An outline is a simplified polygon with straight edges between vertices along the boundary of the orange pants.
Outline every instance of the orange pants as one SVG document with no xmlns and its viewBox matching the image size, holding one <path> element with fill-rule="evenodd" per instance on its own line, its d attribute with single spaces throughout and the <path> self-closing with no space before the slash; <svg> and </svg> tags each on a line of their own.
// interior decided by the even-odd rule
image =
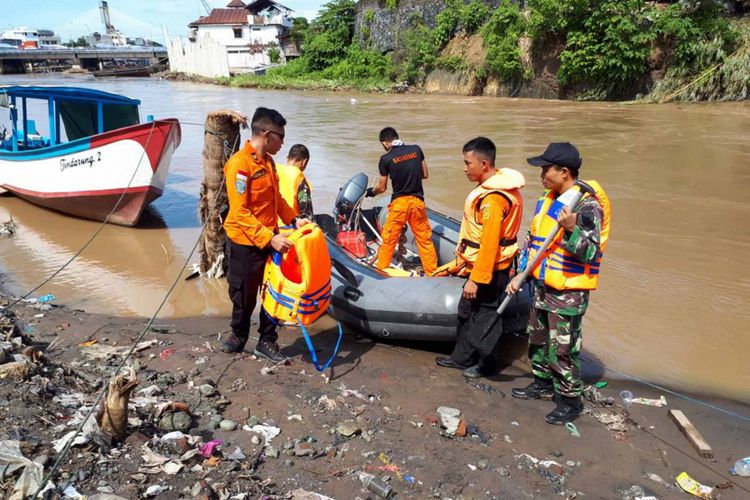
<svg viewBox="0 0 750 500">
<path fill-rule="evenodd" d="M 435 248 L 432 242 L 432 230 L 428 218 L 424 201 L 414 196 L 402 196 L 389 203 L 386 221 L 382 233 L 382 242 L 377 257 L 376 266 L 380 269 L 385 269 L 389 267 L 392 261 L 394 251 L 404 226 L 408 224 L 414 234 L 425 275 L 431 275 L 437 267 L 437 258 Z"/>
</svg>

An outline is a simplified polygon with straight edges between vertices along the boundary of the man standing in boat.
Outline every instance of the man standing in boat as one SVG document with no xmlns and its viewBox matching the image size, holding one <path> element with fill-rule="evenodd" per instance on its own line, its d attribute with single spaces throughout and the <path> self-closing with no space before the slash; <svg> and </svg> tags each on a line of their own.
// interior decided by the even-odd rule
<svg viewBox="0 0 750 500">
<path fill-rule="evenodd" d="M 463 145 L 464 171 L 468 179 L 478 185 L 466 198 L 456 254 L 456 261 L 446 266 L 445 273 L 468 277 L 458 307 L 457 341 L 451 356 L 437 358 L 436 363 L 443 367 L 461 369 L 464 377 L 477 378 L 494 370 L 493 350 L 502 332 L 502 321 L 495 321 L 496 312 L 502 295 L 508 283 L 510 266 L 518 251 L 517 238 L 523 211 L 523 202 L 521 191 L 525 184 L 525 179 L 521 173 L 508 168 L 495 169 L 496 148 L 493 142 L 485 137 L 478 137 Z M 436 275 L 443 275 L 442 268 Z"/>
<path fill-rule="evenodd" d="M 541 168 L 542 183 L 546 190 L 538 200 L 527 243 L 528 256 L 521 260 L 530 263 L 548 235 L 555 230 L 558 234 L 544 253 L 544 258 L 531 270 L 537 282 L 528 328 L 529 340 L 528 356 L 531 362 L 534 381 L 525 388 L 513 388 L 511 396 L 522 399 L 554 399 L 557 407 L 544 418 L 548 423 L 560 425 L 573 421 L 583 409 L 581 398 L 583 387 L 581 379 L 579 355 L 582 343 L 581 329 L 582 319 L 589 303 L 589 291 L 597 288 L 600 265 L 609 234 L 610 204 L 607 195 L 596 181 L 579 182 L 578 176 L 582 161 L 578 151 L 571 143 L 551 143 L 541 155 L 527 160 L 530 164 Z M 586 193 L 571 211 L 564 205 L 564 194 L 581 189 Z M 506 287 L 509 294 L 516 293 L 522 284 L 518 276 Z"/>
<path fill-rule="evenodd" d="M 279 180 L 279 188 L 282 196 L 289 206 L 291 206 L 299 216 L 312 220 L 314 214 L 313 210 L 311 194 L 311 187 L 304 174 L 310 159 L 309 149 L 304 144 L 295 144 L 290 149 L 287 155 L 285 164 L 276 164 Z M 281 226 L 284 221 L 279 220 Z"/>
<path fill-rule="evenodd" d="M 389 177 L 393 186 L 393 193 L 382 232 L 382 239 L 375 265 L 380 269 L 386 269 L 391 265 L 394 251 L 405 225 L 408 224 L 414 235 L 425 274 L 430 276 L 437 268 L 437 257 L 432 238 L 432 231 L 427 215 L 422 180 L 428 178 L 428 170 L 424 155 L 420 147 L 416 145 L 405 145 L 399 138 L 397 131 L 390 126 L 380 130 L 379 139 L 386 152 L 380 159 L 379 166 L 380 179 L 377 186 L 367 188 L 366 197 L 373 197 L 386 191 Z"/>
<path fill-rule="evenodd" d="M 229 211 L 224 223 L 227 236 L 228 281 L 229 295 L 233 305 L 230 324 L 233 333 L 220 345 L 223 352 L 237 353 L 243 350 L 249 336 L 251 315 L 256 305 L 259 288 L 262 282 L 266 260 L 272 250 L 283 253 L 290 249 L 292 243 L 284 236 L 279 234 L 277 220 L 300 227 L 310 221 L 299 216 L 280 194 L 278 177 L 272 156 L 279 151 L 283 143 L 286 121 L 278 111 L 259 106 L 251 119 L 251 137 L 240 150 L 229 159 L 224 168 L 229 206 Z M 287 359 L 279 352 L 275 323 L 261 309 L 259 321 L 259 339 L 254 353 L 277 363 Z"/>
</svg>

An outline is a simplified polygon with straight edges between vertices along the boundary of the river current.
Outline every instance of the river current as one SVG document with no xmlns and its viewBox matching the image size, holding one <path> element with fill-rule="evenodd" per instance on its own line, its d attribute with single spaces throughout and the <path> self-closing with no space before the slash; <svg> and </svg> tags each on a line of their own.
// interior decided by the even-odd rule
<svg viewBox="0 0 750 500">
<path fill-rule="evenodd" d="M 527 229 L 535 201 L 540 192 L 539 169 L 528 165 L 524 158 L 541 153 L 548 142 L 567 140 L 579 147 L 584 160 L 580 177 L 599 181 L 608 192 L 613 204 L 612 231 L 599 282 L 584 322 L 584 354 L 615 370 L 694 392 L 750 401 L 750 375 L 746 367 L 750 353 L 750 335 L 744 328 L 750 321 L 750 213 L 750 103 L 635 105 L 428 95 L 388 95 L 335 92 L 263 91 L 149 79 L 95 79 L 77 75 L 1 75 L 0 84 L 86 86 L 141 99 L 141 116 L 174 117 L 182 120 L 182 143 L 174 155 L 164 195 L 155 202 L 138 228 L 107 226 L 89 248 L 40 293 L 53 293 L 59 301 L 88 311 L 130 316 L 151 316 L 182 266 L 200 231 L 197 215 L 198 195 L 202 174 L 203 122 L 207 112 L 227 108 L 249 115 L 260 105 L 278 109 L 288 120 L 283 155 L 293 143 L 305 143 L 312 153 L 308 171 L 316 212 L 331 212 L 339 187 L 356 172 L 364 171 L 374 182 L 381 149 L 376 136 L 383 126 L 395 126 L 406 143 L 418 143 L 424 150 L 431 175 L 424 186 L 429 207 L 457 217 L 472 186 L 464 177 L 461 150 L 466 141 L 481 134 L 489 137 L 498 145 L 498 165 L 515 168 L 526 175 L 524 233 Z M 98 223 L 76 219 L 30 205 L 19 198 L 0 196 L 0 219 L 14 218 L 19 228 L 14 238 L 0 240 L 0 263 L 7 287 L 20 293 L 41 281 L 71 257 L 98 227 Z M 198 279 L 180 282 L 161 313 L 161 318 L 207 315 L 228 316 L 230 308 L 224 283 Z M 46 112 L 40 107 L 36 126 L 45 134 Z M 9 123 L 3 111 L 0 126 Z"/>
</svg>

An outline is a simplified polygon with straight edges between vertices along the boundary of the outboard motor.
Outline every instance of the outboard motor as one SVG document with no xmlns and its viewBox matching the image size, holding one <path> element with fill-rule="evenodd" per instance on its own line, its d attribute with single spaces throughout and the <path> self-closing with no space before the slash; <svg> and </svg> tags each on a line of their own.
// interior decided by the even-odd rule
<svg viewBox="0 0 750 500">
<path fill-rule="evenodd" d="M 338 224 L 342 227 L 351 227 L 351 220 L 354 210 L 364 195 L 367 189 L 369 180 L 365 173 L 361 172 L 355 175 L 341 187 L 335 202 L 334 211 L 334 215 Z"/>
</svg>

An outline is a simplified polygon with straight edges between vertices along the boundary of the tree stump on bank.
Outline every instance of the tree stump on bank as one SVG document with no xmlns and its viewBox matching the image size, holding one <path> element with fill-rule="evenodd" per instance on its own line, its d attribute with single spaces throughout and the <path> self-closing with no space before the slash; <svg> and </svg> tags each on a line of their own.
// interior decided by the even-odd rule
<svg viewBox="0 0 750 500">
<path fill-rule="evenodd" d="M 199 212 L 201 222 L 205 227 L 199 243 L 200 267 L 201 275 L 208 278 L 219 278 L 225 275 L 227 264 L 225 260 L 225 241 L 226 237 L 223 227 L 223 218 L 226 214 L 228 206 L 224 174 L 224 165 L 234 152 L 238 151 L 241 146 L 240 127 L 247 128 L 247 117 L 234 111 L 221 110 L 207 114 L 205 125 L 203 159 L 204 179 L 201 185 Z"/>
</svg>

